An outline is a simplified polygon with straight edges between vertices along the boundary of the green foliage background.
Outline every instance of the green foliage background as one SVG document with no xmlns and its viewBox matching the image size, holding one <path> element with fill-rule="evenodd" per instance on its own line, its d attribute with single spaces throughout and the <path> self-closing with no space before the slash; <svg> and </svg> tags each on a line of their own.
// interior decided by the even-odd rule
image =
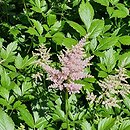
<svg viewBox="0 0 130 130">
<path fill-rule="evenodd" d="M 128 76 L 130 76 L 130 51 L 129 47 L 130 43 L 130 17 L 129 13 L 130 5 L 130 0 L 76 0 L 0 0 L 0 130 L 58 130 L 67 129 L 66 122 L 66 116 L 64 108 L 64 99 L 63 92 L 55 90 L 47 89 L 50 83 L 47 79 L 47 73 L 39 67 L 34 64 L 36 57 L 33 56 L 32 52 L 36 52 L 40 45 L 44 44 L 48 49 L 51 48 L 51 58 L 53 66 L 58 66 L 58 61 L 57 54 L 59 54 L 62 49 L 69 48 L 78 43 L 81 38 L 87 34 L 88 34 L 88 43 L 85 47 L 87 55 L 94 55 L 92 61 L 92 65 L 87 71 L 91 73 L 95 78 L 87 79 L 79 81 L 84 84 L 80 94 L 73 94 L 69 96 L 69 130 L 130 130 L 130 94 L 119 104 L 120 108 L 115 107 L 107 108 L 100 104 L 90 104 L 86 99 L 87 91 L 97 93 L 101 91 L 100 87 L 98 86 L 97 82 L 104 79 L 109 75 L 116 74 L 115 69 L 121 67 L 126 68 Z M 39 72 L 43 74 L 42 80 L 35 81 L 31 76 Z"/>
</svg>

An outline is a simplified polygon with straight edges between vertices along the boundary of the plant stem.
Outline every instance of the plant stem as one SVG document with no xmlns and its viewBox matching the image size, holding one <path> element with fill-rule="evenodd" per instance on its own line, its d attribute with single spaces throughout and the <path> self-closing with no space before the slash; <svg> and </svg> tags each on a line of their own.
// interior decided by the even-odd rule
<svg viewBox="0 0 130 130">
<path fill-rule="evenodd" d="M 61 21 L 64 15 L 65 6 L 66 2 L 66 0 L 63 1 L 63 6 L 61 16 L 60 21 Z"/>
<path fill-rule="evenodd" d="M 29 17 L 28 10 L 27 12 L 27 7 L 25 1 L 26 0 L 23 0 L 23 2 L 26 13 L 27 18 L 31 26 L 33 27 L 33 25 Z"/>
<path fill-rule="evenodd" d="M 69 123 L 68 116 L 69 115 L 68 111 L 69 113 L 68 109 L 69 111 L 68 106 L 68 92 L 66 88 L 65 93 L 65 105 L 66 117 L 67 129 L 68 130 L 69 130 Z"/>
</svg>

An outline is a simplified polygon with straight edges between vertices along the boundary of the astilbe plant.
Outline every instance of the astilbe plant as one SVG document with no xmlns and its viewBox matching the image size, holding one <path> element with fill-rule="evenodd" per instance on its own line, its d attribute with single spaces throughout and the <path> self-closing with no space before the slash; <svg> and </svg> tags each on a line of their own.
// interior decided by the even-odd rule
<svg viewBox="0 0 130 130">
<path fill-rule="evenodd" d="M 120 107 L 119 104 L 123 100 L 119 97 L 122 96 L 122 98 L 123 98 L 130 93 L 130 86 L 127 81 L 128 77 L 129 78 L 127 74 L 126 75 L 126 71 L 125 68 L 120 68 L 117 70 L 116 68 L 116 72 L 118 72 L 114 75 L 110 75 L 106 78 L 103 80 L 99 80 L 99 82 L 98 83 L 102 90 L 102 92 L 100 92 L 100 96 L 98 97 L 92 93 L 88 93 L 87 97 L 87 101 L 88 99 L 92 105 L 93 102 L 102 103 L 104 105 L 105 105 L 106 108 L 111 107 Z"/>
<path fill-rule="evenodd" d="M 86 43 L 86 40 L 87 36 L 86 36 L 80 40 L 79 43 L 74 46 L 72 46 L 72 49 L 68 49 L 61 52 L 61 55 L 58 55 L 59 60 L 61 64 L 61 68 L 60 69 L 56 69 L 50 66 L 49 55 L 50 57 L 49 51 L 44 47 L 38 50 L 40 52 L 34 55 L 36 55 L 41 57 L 37 62 L 48 74 L 49 75 L 48 79 L 52 81 L 54 83 L 49 86 L 51 88 L 55 88 L 61 90 L 65 89 L 70 93 L 68 94 L 75 93 L 79 93 L 80 89 L 82 88 L 82 84 L 78 84 L 74 82 L 77 80 L 82 79 L 87 77 L 91 77 L 92 76 L 86 73 L 85 73 L 84 69 L 91 64 L 89 63 L 92 58 L 92 56 L 88 58 L 86 58 L 84 57 L 85 51 L 84 53 L 84 48 L 83 48 Z"/>
<path fill-rule="evenodd" d="M 36 64 L 40 65 L 48 74 L 48 79 L 53 82 L 49 87 L 49 88 L 53 88 L 58 89 L 64 92 L 64 98 L 63 96 L 65 106 L 66 122 L 67 126 L 67 130 L 69 130 L 69 118 L 68 120 L 69 112 L 68 93 L 71 94 L 79 93 L 82 87 L 82 84 L 75 83 L 76 80 L 82 79 L 87 77 L 91 77 L 92 76 L 85 72 L 85 68 L 91 64 L 89 63 L 92 58 L 92 56 L 88 58 L 85 58 L 84 56 L 85 54 L 84 47 L 86 43 L 87 35 L 79 41 L 79 43 L 74 46 L 73 45 L 71 49 L 69 49 L 62 51 L 60 55 L 58 55 L 59 63 L 60 61 L 61 65 L 60 69 L 59 69 L 52 67 L 51 66 L 51 61 L 49 60 L 50 56 L 50 54 L 46 47 L 43 44 L 40 49 L 36 50 L 39 52 L 33 54 L 39 57 L 39 58 Z M 38 76 L 42 74 L 37 74 L 32 76 L 35 78 L 41 78 Z"/>
</svg>

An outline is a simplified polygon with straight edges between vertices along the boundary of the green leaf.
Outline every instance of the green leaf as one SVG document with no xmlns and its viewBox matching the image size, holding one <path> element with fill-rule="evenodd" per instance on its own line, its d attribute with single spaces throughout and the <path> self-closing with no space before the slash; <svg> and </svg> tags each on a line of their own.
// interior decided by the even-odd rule
<svg viewBox="0 0 130 130">
<path fill-rule="evenodd" d="M 79 4 L 80 2 L 80 0 L 74 0 L 73 3 L 73 7 Z"/>
<path fill-rule="evenodd" d="M 7 49 L 7 54 L 9 57 L 10 53 L 11 53 L 16 50 L 17 46 L 17 43 L 15 42 L 13 42 L 8 45 L 6 51 Z"/>
<path fill-rule="evenodd" d="M 115 50 L 114 52 L 113 48 L 110 49 L 106 51 L 105 50 L 105 55 L 103 59 L 102 57 L 103 63 L 104 61 L 106 68 L 107 66 L 107 71 L 110 73 L 115 66 L 116 64 L 117 59 L 118 55 L 117 57 Z"/>
<path fill-rule="evenodd" d="M 53 23 L 54 25 L 57 20 L 56 19 L 56 15 L 52 14 L 49 14 L 47 18 L 47 22 L 49 26 L 53 25 Z"/>
<path fill-rule="evenodd" d="M 35 0 L 35 3 L 38 8 L 40 8 L 41 5 L 40 0 Z"/>
<path fill-rule="evenodd" d="M 127 15 L 124 11 L 120 10 L 115 10 L 112 14 L 111 18 L 114 17 L 121 18 L 125 18 Z"/>
<path fill-rule="evenodd" d="M 32 21 L 35 27 L 40 35 L 43 33 L 43 28 L 40 22 L 36 20 L 32 19 Z"/>
<path fill-rule="evenodd" d="M 104 50 L 109 48 L 115 45 L 118 41 L 118 37 L 110 37 L 106 38 L 102 38 L 100 41 L 100 44 L 98 45 L 96 50 L 100 51 L 98 50 Z"/>
<path fill-rule="evenodd" d="M 16 101 L 13 106 L 14 109 L 16 109 L 23 106 L 21 104 L 23 103 L 20 101 Z"/>
<path fill-rule="evenodd" d="M 32 88 L 32 86 L 31 82 L 24 82 L 22 85 L 22 95 L 26 94 L 27 91 Z"/>
<path fill-rule="evenodd" d="M 125 120 L 125 122 L 124 120 L 120 126 L 119 130 L 130 130 L 130 120 Z"/>
<path fill-rule="evenodd" d="M 104 26 L 104 20 L 95 19 L 95 21 L 94 19 L 88 31 L 89 35 L 90 38 L 94 38 L 98 36 L 103 30 Z"/>
<path fill-rule="evenodd" d="M 65 115 L 64 111 L 60 110 L 59 107 L 56 107 L 55 113 L 62 119 L 65 120 Z"/>
<path fill-rule="evenodd" d="M 112 7 L 107 7 L 107 11 L 110 17 L 111 17 L 114 11 L 114 8 Z"/>
<path fill-rule="evenodd" d="M 56 23 L 52 26 L 51 26 L 50 30 L 51 28 L 51 31 L 55 32 L 58 31 L 58 30 L 61 26 L 61 22 L 57 21 L 58 22 L 54 22 Z"/>
<path fill-rule="evenodd" d="M 120 43 L 121 41 L 121 44 L 126 45 L 130 45 L 130 36 L 123 36 L 119 37 L 119 39 Z"/>
<path fill-rule="evenodd" d="M 130 52 L 127 52 L 119 56 L 119 60 L 118 65 L 120 67 L 126 67 L 130 65 Z"/>
<path fill-rule="evenodd" d="M 111 117 L 109 118 L 105 118 L 100 121 L 98 125 L 98 130 L 108 130 L 114 125 L 115 121 L 115 119 Z"/>
<path fill-rule="evenodd" d="M 83 0 L 81 4 L 80 3 L 79 14 L 81 19 L 85 25 L 87 30 L 89 29 L 93 19 L 94 13 L 93 7 L 91 5 L 87 0 L 86 4 Z"/>
<path fill-rule="evenodd" d="M 29 59 L 28 55 L 23 59 L 19 53 L 15 60 L 15 64 L 16 68 L 20 69 L 24 69 L 26 67 L 30 65 L 34 62 L 35 58 L 36 57 L 32 57 Z"/>
<path fill-rule="evenodd" d="M 0 104 L 3 106 L 9 107 L 10 106 L 7 100 L 6 99 L 0 98 Z"/>
<path fill-rule="evenodd" d="M 75 39 L 69 38 L 64 38 L 63 41 L 63 45 L 67 48 L 71 48 L 73 46 L 71 45 L 76 45 L 77 41 Z"/>
<path fill-rule="evenodd" d="M 14 82 L 14 86 L 13 90 L 15 93 L 16 94 L 19 96 L 22 96 L 22 93 L 20 87 L 16 84 Z"/>
<path fill-rule="evenodd" d="M 2 97 L 8 101 L 9 97 L 9 92 L 6 88 L 2 87 L 0 87 L 0 94 Z"/>
<path fill-rule="evenodd" d="M 23 69 L 28 66 L 29 66 L 34 63 L 35 57 L 33 57 L 29 58 L 28 54 L 23 60 L 22 68 L 20 69 Z"/>
<path fill-rule="evenodd" d="M 100 4 L 105 6 L 109 6 L 109 0 L 94 0 L 95 2 L 100 3 Z"/>
<path fill-rule="evenodd" d="M 21 69 L 22 68 L 23 60 L 23 59 L 20 54 L 18 54 L 15 60 L 15 64 L 16 68 Z"/>
<path fill-rule="evenodd" d="M 99 71 L 98 73 L 98 77 L 102 77 L 103 78 L 107 77 L 108 74 L 107 73 L 103 71 Z"/>
<path fill-rule="evenodd" d="M 116 5 L 119 1 L 120 0 L 109 0 L 109 1 L 112 5 Z"/>
<path fill-rule="evenodd" d="M 92 130 L 90 123 L 87 122 L 87 121 L 83 121 L 85 122 L 82 122 L 81 127 L 82 130 Z"/>
<path fill-rule="evenodd" d="M 64 34 L 62 32 L 58 32 L 54 34 L 52 38 L 52 39 L 56 44 L 61 45 L 62 45 L 64 37 Z"/>
<path fill-rule="evenodd" d="M 118 10 L 114 10 L 114 12 L 113 12 L 111 17 L 124 18 L 129 15 L 129 11 L 125 6 L 124 4 L 118 3 L 117 5 L 116 3 L 116 8 L 117 6 Z"/>
<path fill-rule="evenodd" d="M 45 37 L 40 35 L 41 36 L 38 36 L 39 43 L 42 44 L 46 42 L 46 38 Z"/>
<path fill-rule="evenodd" d="M 61 127 L 63 128 L 61 129 L 67 129 L 67 123 L 62 123 Z"/>
<path fill-rule="evenodd" d="M 19 29 L 15 26 L 12 26 L 9 31 L 10 31 L 10 35 L 11 34 L 15 37 L 20 33 Z"/>
<path fill-rule="evenodd" d="M 14 130 L 14 123 L 12 119 L 3 111 L 0 109 L 0 130 Z"/>
<path fill-rule="evenodd" d="M 41 126 L 43 129 L 44 126 L 45 128 L 48 123 L 46 119 L 42 117 L 40 118 L 36 121 L 35 126 L 36 128 L 40 128 Z M 42 127 L 42 126 L 43 126 L 43 127 Z"/>
<path fill-rule="evenodd" d="M 1 82 L 2 86 L 10 90 L 9 85 L 10 87 L 10 78 L 6 72 L 5 69 L 1 75 Z"/>
<path fill-rule="evenodd" d="M 96 38 L 93 38 L 90 43 L 90 48 L 93 52 L 95 50 L 97 46 L 97 42 Z"/>
<path fill-rule="evenodd" d="M 2 43 L 3 45 L 4 39 L 3 38 L 0 38 L 0 50 L 2 47 Z"/>
<path fill-rule="evenodd" d="M 77 32 L 81 34 L 81 36 L 85 36 L 86 35 L 86 31 L 85 30 L 82 26 L 75 22 L 71 21 L 67 21 L 67 23 L 77 31 Z"/>
<path fill-rule="evenodd" d="M 27 125 L 28 125 L 32 128 L 34 128 L 34 121 L 32 116 L 28 110 L 24 108 L 20 107 L 18 108 L 16 108 L 20 111 L 21 119 L 24 120 Z"/>
<path fill-rule="evenodd" d="M 26 32 L 30 34 L 30 35 L 34 35 L 39 36 L 38 32 L 33 28 L 31 27 L 30 26 Z"/>
<path fill-rule="evenodd" d="M 123 100 L 126 107 L 130 110 L 130 98 L 127 96 L 125 96 Z"/>
</svg>

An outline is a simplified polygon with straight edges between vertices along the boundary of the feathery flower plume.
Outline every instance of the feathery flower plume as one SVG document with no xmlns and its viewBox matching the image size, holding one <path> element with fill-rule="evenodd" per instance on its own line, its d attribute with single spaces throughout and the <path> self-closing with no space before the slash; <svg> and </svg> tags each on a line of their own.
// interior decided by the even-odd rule
<svg viewBox="0 0 130 130">
<path fill-rule="evenodd" d="M 77 84 L 73 82 L 76 80 L 78 80 L 87 77 L 91 77 L 91 75 L 86 74 L 84 70 L 86 67 L 90 65 L 89 63 L 92 58 L 93 57 L 85 58 L 84 57 L 84 50 L 83 48 L 86 43 L 86 40 L 87 36 L 84 37 L 84 38 L 80 40 L 78 44 L 74 46 L 72 46 L 72 49 L 68 49 L 61 52 L 61 55 L 58 56 L 59 60 L 61 64 L 61 69 L 59 70 L 56 69 L 51 67 L 47 62 L 41 62 L 40 64 L 43 68 L 47 72 L 49 76 L 48 79 L 52 81 L 54 83 L 48 87 L 55 88 L 62 90 L 65 88 L 67 89 L 70 94 L 73 93 L 79 93 L 80 89 L 82 88 L 82 84 Z M 42 56 L 44 57 L 43 54 Z"/>
<path fill-rule="evenodd" d="M 103 105 L 105 105 L 105 107 L 121 107 L 117 104 L 123 101 L 119 98 L 120 94 L 123 98 L 124 97 L 128 94 L 130 93 L 130 86 L 127 81 L 128 77 L 127 73 L 126 75 L 126 70 L 123 68 L 119 68 L 117 71 L 116 69 L 117 73 L 116 75 L 110 75 L 106 78 L 103 80 L 99 80 L 99 82 L 98 83 L 102 90 L 103 91 L 99 94 L 101 94 L 98 98 L 97 96 L 97 101 L 95 98 L 95 102 L 97 103 L 102 102 Z M 91 95 L 90 93 L 89 95 Z M 88 98 L 87 99 L 88 101 Z"/>
</svg>

